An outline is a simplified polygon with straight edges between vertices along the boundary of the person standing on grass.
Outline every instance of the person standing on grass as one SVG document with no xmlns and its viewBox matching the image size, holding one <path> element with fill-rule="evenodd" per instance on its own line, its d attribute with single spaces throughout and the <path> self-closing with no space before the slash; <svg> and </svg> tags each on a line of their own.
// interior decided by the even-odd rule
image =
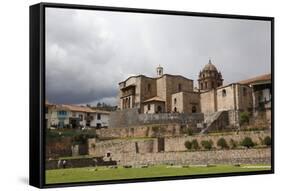
<svg viewBox="0 0 281 191">
<path fill-rule="evenodd" d="M 63 168 L 66 168 L 66 162 L 67 164 L 66 160 L 63 160 L 63 164 L 62 162 Z"/>
<path fill-rule="evenodd" d="M 61 168 L 61 160 L 59 159 L 57 163 L 57 167 L 58 169 Z"/>
</svg>

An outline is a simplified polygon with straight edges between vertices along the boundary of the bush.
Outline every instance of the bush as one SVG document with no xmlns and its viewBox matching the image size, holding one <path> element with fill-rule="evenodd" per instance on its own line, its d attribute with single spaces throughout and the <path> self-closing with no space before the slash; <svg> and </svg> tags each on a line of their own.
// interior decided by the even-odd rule
<svg viewBox="0 0 281 191">
<path fill-rule="evenodd" d="M 192 149 L 197 150 L 200 148 L 197 140 L 195 139 L 193 139 L 192 142 Z"/>
<path fill-rule="evenodd" d="M 249 148 L 254 146 L 255 145 L 251 138 L 249 137 L 245 137 L 241 143 L 242 146 Z"/>
<path fill-rule="evenodd" d="M 249 119 L 250 117 L 248 112 L 241 112 L 240 115 L 240 124 L 242 125 L 246 123 L 248 124 L 249 123 Z"/>
<path fill-rule="evenodd" d="M 190 150 L 192 147 L 192 143 L 189 141 L 185 141 L 185 145 L 186 149 Z"/>
<path fill-rule="evenodd" d="M 73 145 L 78 144 L 87 144 L 88 139 L 92 138 L 96 137 L 95 136 L 88 134 L 81 134 L 74 136 L 72 139 L 72 143 Z"/>
<path fill-rule="evenodd" d="M 267 146 L 271 146 L 271 138 L 272 137 L 266 136 L 263 141 L 263 143 Z"/>
<path fill-rule="evenodd" d="M 202 139 L 201 144 L 204 148 L 204 149 L 209 150 L 211 150 L 213 145 L 213 141 L 211 140 L 207 141 L 209 140 L 203 140 Z"/>
<path fill-rule="evenodd" d="M 221 149 L 225 149 L 229 148 L 227 143 L 225 139 L 224 138 L 220 138 L 217 142 L 217 147 L 218 145 Z"/>
<path fill-rule="evenodd" d="M 233 149 L 237 147 L 237 142 L 235 140 L 231 139 L 230 140 L 230 147 Z"/>
<path fill-rule="evenodd" d="M 193 130 L 190 128 L 187 129 L 187 134 L 190 136 L 194 135 L 193 134 Z"/>
</svg>

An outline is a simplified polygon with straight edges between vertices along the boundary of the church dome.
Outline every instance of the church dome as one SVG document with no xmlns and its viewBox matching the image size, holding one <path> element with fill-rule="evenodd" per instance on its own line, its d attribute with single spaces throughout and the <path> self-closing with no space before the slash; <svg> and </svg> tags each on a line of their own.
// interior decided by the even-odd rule
<svg viewBox="0 0 281 191">
<path fill-rule="evenodd" d="M 209 60 L 209 63 L 204 66 L 203 71 L 216 71 L 217 73 L 217 69 L 211 62 L 211 60 Z"/>
</svg>

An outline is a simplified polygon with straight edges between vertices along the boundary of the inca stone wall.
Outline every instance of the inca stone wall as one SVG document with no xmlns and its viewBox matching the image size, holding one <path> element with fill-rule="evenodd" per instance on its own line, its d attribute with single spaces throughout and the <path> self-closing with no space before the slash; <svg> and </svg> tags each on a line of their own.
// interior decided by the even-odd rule
<svg viewBox="0 0 281 191">
<path fill-rule="evenodd" d="M 251 137 L 252 141 L 260 144 L 261 139 L 263 139 L 267 136 L 271 136 L 271 135 L 270 131 L 256 131 L 258 132 L 252 131 L 247 131 L 245 132 L 241 132 L 237 134 L 233 134 L 217 135 L 211 135 L 205 134 L 193 136 L 179 137 L 169 137 L 165 138 L 165 152 L 178 151 L 186 151 L 186 149 L 184 143 L 187 141 L 191 141 L 195 139 L 197 140 L 199 144 L 200 144 L 202 140 L 212 140 L 214 144 L 213 143 L 213 147 L 217 148 L 217 142 L 220 138 L 224 138 L 228 144 L 230 144 L 229 143 L 231 139 L 238 143 L 239 143 L 246 137 Z"/>
<path fill-rule="evenodd" d="M 164 164 L 187 165 L 195 165 L 218 164 L 270 164 L 271 162 L 271 148 L 264 148 L 262 149 L 247 149 L 225 150 L 204 151 L 186 152 L 173 152 L 151 153 L 139 154 L 133 153 L 127 154 L 129 153 L 121 153 L 113 155 L 112 159 L 117 161 L 117 164 L 122 165 L 145 165 Z"/>
<path fill-rule="evenodd" d="M 106 153 L 110 153 L 114 156 L 119 154 L 122 153 L 128 154 L 133 153 L 150 153 L 157 152 L 158 148 L 157 139 L 153 139 L 135 140 L 116 140 L 100 141 L 100 142 L 95 140 L 97 139 L 90 139 L 88 140 L 89 150 L 89 155 L 98 157 L 107 155 L 106 154 Z"/>
<path fill-rule="evenodd" d="M 198 123 L 203 121 L 205 116 L 201 113 L 194 113 L 190 114 L 180 113 L 169 113 L 147 114 L 143 114 L 145 113 L 139 114 L 139 113 L 137 108 L 133 108 L 131 109 L 127 109 L 110 113 L 109 122 L 109 128 L 117 128 L 126 127 L 126 128 L 134 126 L 139 126 L 153 124 L 165 124 L 176 123 L 183 124 L 194 123 L 194 122 Z"/>
<path fill-rule="evenodd" d="M 157 137 L 162 136 L 160 137 L 175 136 L 179 136 L 181 127 L 179 124 L 154 124 L 156 125 L 151 125 L 139 126 L 127 128 L 114 128 L 100 129 L 96 130 L 96 134 L 97 134 L 99 138 L 121 138 L 136 137 L 134 138 L 141 137 Z"/>
</svg>

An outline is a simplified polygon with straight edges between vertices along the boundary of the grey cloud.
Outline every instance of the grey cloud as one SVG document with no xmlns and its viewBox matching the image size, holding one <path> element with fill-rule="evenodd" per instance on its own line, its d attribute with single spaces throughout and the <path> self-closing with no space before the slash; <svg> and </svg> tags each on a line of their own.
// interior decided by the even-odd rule
<svg viewBox="0 0 281 191">
<path fill-rule="evenodd" d="M 47 40 L 46 69 L 46 86 L 47 98 L 50 102 L 63 103 L 95 103 L 102 101 L 115 105 L 118 88 L 118 82 L 125 80 L 130 75 L 142 74 L 154 77 L 156 66 L 160 65 L 164 66 L 164 73 L 179 74 L 194 80 L 194 85 L 197 85 L 198 73 L 210 58 L 221 72 L 226 83 L 234 82 L 257 75 L 270 72 L 270 23 L 265 21 L 256 21 L 210 18 L 174 16 L 128 13 L 59 9 L 49 8 L 47 12 L 46 31 Z"/>
</svg>

